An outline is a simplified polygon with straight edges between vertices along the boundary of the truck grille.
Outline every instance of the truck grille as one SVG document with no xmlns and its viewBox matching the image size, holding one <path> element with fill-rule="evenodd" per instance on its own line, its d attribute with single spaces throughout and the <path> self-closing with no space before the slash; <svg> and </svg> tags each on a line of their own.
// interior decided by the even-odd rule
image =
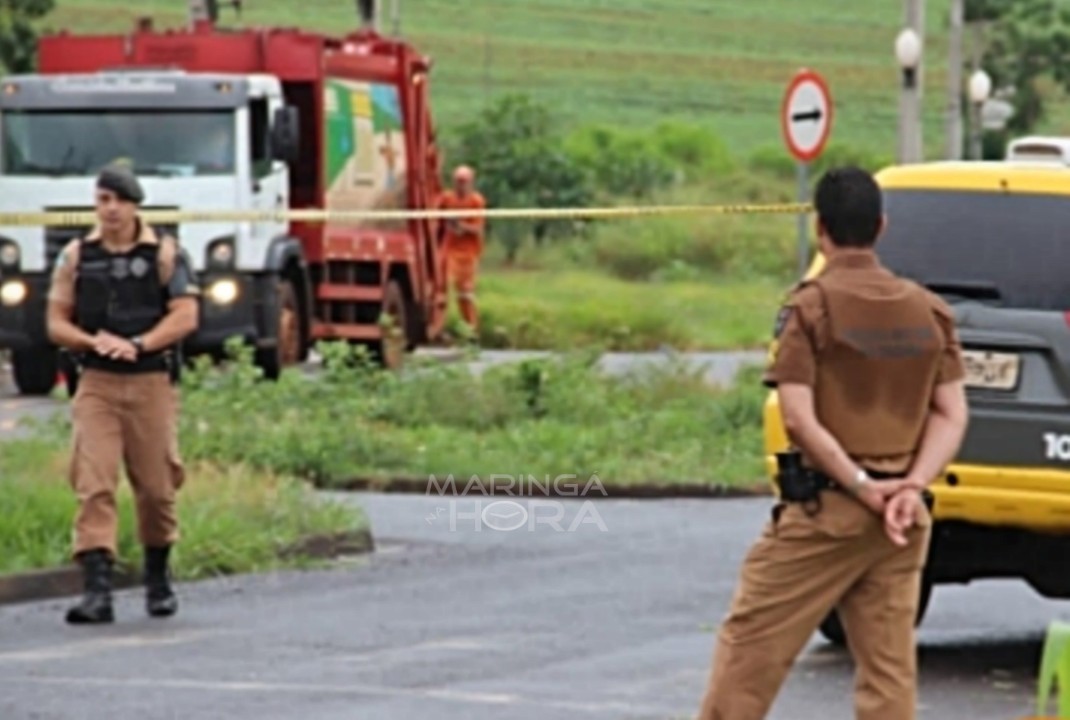
<svg viewBox="0 0 1070 720">
<path fill-rule="evenodd" d="M 44 236 L 47 268 L 51 269 L 60 251 L 72 240 L 84 237 L 92 228 L 91 224 L 82 226 L 48 226 L 44 228 Z M 44 212 L 73 212 L 77 213 L 94 212 L 94 206 L 50 206 L 44 208 Z M 169 234 L 178 239 L 178 230 L 176 224 L 152 225 L 157 234 Z M 176 211 L 178 206 L 143 206 L 141 210 L 152 211 Z"/>
</svg>

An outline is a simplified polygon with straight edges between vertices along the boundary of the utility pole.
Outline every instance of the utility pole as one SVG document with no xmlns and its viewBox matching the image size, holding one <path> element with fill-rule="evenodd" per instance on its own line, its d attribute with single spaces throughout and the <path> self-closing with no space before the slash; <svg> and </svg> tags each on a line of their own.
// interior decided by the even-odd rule
<svg viewBox="0 0 1070 720">
<path fill-rule="evenodd" d="M 914 30 L 921 42 L 922 52 L 915 73 L 915 86 L 912 92 L 907 94 L 909 107 L 905 108 L 909 122 L 909 155 L 916 161 L 922 161 L 924 153 L 923 115 L 922 109 L 924 105 L 923 101 L 925 45 L 925 20 L 924 0 L 906 0 L 905 15 L 905 26 Z"/>
<path fill-rule="evenodd" d="M 951 5 L 948 68 L 947 153 L 948 160 L 958 160 L 962 158 L 964 139 L 964 133 L 962 107 L 963 79 L 963 41 L 965 0 L 952 0 Z"/>
</svg>

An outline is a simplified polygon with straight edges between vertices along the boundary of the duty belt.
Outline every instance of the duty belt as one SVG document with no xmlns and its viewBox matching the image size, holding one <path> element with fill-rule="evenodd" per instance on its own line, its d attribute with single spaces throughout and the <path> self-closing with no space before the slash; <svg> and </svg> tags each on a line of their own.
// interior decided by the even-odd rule
<svg viewBox="0 0 1070 720">
<path fill-rule="evenodd" d="M 845 491 L 844 487 L 822 472 L 809 469 L 805 471 L 818 490 Z M 866 473 L 872 480 L 877 481 L 900 479 L 905 476 L 903 473 L 895 474 L 876 471 L 865 469 Z"/>
<path fill-rule="evenodd" d="M 781 501 L 800 503 L 809 515 L 816 514 L 821 508 L 821 491 L 848 492 L 843 486 L 821 471 L 807 468 L 796 468 L 789 472 L 781 472 L 777 474 L 776 479 Z M 905 475 L 866 470 L 868 476 L 876 482 L 899 479 Z M 931 512 L 933 506 L 934 496 L 926 489 L 922 494 L 923 500 Z"/>
</svg>

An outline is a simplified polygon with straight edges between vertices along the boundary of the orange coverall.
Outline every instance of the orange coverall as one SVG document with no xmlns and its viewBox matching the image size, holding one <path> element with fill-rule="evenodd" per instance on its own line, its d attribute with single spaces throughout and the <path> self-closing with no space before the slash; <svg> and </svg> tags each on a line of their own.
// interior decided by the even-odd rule
<svg viewBox="0 0 1070 720">
<path fill-rule="evenodd" d="M 479 263 L 484 247 L 484 217 L 476 216 L 468 218 L 444 218 L 443 244 L 448 282 L 456 294 L 460 312 L 465 322 L 474 330 L 478 330 L 478 312 L 475 300 L 475 288 Z M 471 191 L 462 196 L 449 189 L 440 197 L 439 208 L 445 210 L 482 209 L 486 206 L 484 197 L 477 191 Z"/>
</svg>

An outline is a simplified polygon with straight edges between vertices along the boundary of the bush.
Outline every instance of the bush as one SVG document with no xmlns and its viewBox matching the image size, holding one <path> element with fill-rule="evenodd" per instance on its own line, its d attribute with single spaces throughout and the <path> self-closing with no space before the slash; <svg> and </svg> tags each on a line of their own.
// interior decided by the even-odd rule
<svg viewBox="0 0 1070 720">
<path fill-rule="evenodd" d="M 666 121 L 659 124 L 654 131 L 654 142 L 663 156 L 675 164 L 684 173 L 683 182 L 705 181 L 713 177 L 733 172 L 737 166 L 725 142 L 715 133 L 701 126 L 675 121 Z"/>
<path fill-rule="evenodd" d="M 735 215 L 698 214 L 668 215 L 600 223 L 593 231 L 587 260 L 617 277 L 633 281 L 649 281 L 727 277 L 770 277 L 786 281 L 795 268 L 796 238 L 794 215 Z M 759 204 L 792 202 L 788 189 L 778 179 L 735 173 L 719 179 L 709 187 L 697 186 L 657 198 L 658 202 L 670 205 L 715 204 L 730 193 L 738 203 Z"/>
<path fill-rule="evenodd" d="M 561 148 L 561 135 L 550 111 L 523 94 L 512 94 L 502 98 L 471 121 L 457 128 L 455 144 L 451 152 L 461 162 L 473 165 L 478 174 L 478 186 L 490 207 L 511 207 L 568 208 L 590 205 L 591 192 L 587 175 Z M 499 236 L 507 245 L 511 260 L 525 239 L 535 233 L 538 237 L 569 235 L 575 230 L 571 222 L 510 219 L 499 223 L 487 223 L 488 235 Z"/>
<path fill-rule="evenodd" d="M 174 572 L 179 579 L 195 579 L 220 574 L 257 571 L 285 565 L 303 564 L 300 555 L 283 560 L 278 554 L 311 534 L 331 534 L 367 528 L 367 519 L 358 511 L 320 501 L 306 484 L 268 472 L 262 465 L 255 471 L 241 464 L 222 465 L 196 461 L 189 464 L 187 484 L 178 495 L 182 539 L 174 553 Z M 60 437 L 43 430 L 40 438 L 7 441 L 0 462 L 0 512 L 5 520 L 0 526 L 0 574 L 60 566 L 71 562 L 70 531 L 77 502 L 66 481 L 67 449 Z M 119 493 L 119 560 L 139 565 L 141 549 L 137 541 L 134 508 L 128 484 L 124 480 Z"/>
<path fill-rule="evenodd" d="M 463 364 L 422 363 L 401 377 L 363 363 L 346 344 L 321 345 L 328 369 L 314 380 L 294 371 L 271 383 L 259 383 L 247 352 L 238 351 L 235 360 L 216 370 L 202 363 L 187 375 L 181 431 L 184 452 L 189 458 L 240 464 L 270 472 L 300 474 L 326 486 L 356 476 L 464 476 L 508 473 L 597 475 L 605 483 L 697 481 L 736 484 L 752 482 L 761 475 L 761 388 L 750 375 L 745 385 L 727 390 L 710 387 L 683 366 L 657 367 L 622 377 L 608 375 L 594 367 L 595 351 L 491 367 L 479 377 Z"/>
<path fill-rule="evenodd" d="M 580 166 L 589 172 L 600 191 L 611 196 L 622 196 L 632 199 L 642 199 L 650 197 L 653 192 L 669 185 L 674 179 L 674 166 L 659 149 L 653 138 L 641 133 L 602 126 L 590 126 L 572 134 L 565 143 L 565 151 Z"/>
</svg>

